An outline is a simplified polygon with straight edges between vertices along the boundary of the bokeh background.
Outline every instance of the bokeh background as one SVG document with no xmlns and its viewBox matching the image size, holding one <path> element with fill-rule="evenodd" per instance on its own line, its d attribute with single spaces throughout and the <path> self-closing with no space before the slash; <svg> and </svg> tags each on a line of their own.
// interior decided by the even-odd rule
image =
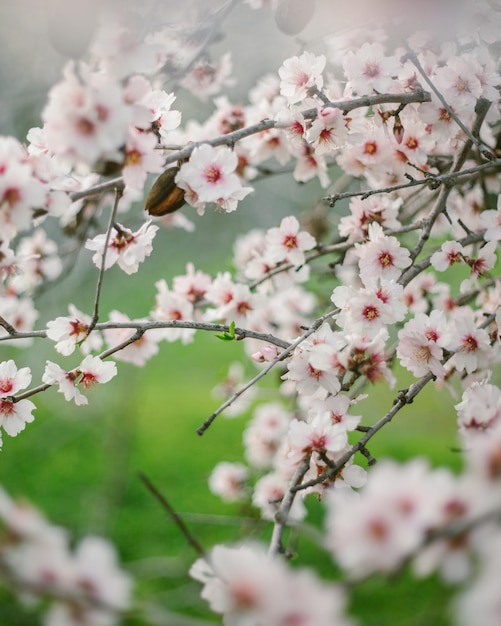
<svg viewBox="0 0 501 626">
<path fill-rule="evenodd" d="M 242 345 L 221 342 L 209 334 L 199 333 L 191 345 L 162 344 L 160 353 L 141 369 L 118 362 L 119 377 L 91 394 L 88 408 L 70 405 L 52 389 L 32 399 L 37 404 L 36 418 L 17 439 L 5 438 L 0 458 L 0 484 L 14 497 L 24 497 L 40 507 L 52 521 L 68 528 L 75 541 L 91 532 L 113 540 L 125 565 L 137 579 L 137 596 L 148 621 L 134 615 L 125 622 L 129 626 L 144 624 L 173 625 L 219 623 L 217 617 L 209 615 L 198 595 L 199 585 L 187 578 L 186 571 L 196 557 L 177 528 L 140 482 L 137 472 L 144 472 L 178 511 L 205 548 L 222 541 L 232 542 L 247 538 L 267 540 L 271 525 L 260 522 L 256 511 L 248 506 L 224 504 L 208 490 L 207 479 L 216 462 L 242 460 L 241 434 L 253 409 L 237 420 L 220 417 L 202 438 L 194 431 L 218 405 L 211 391 L 226 375 L 230 362 L 243 359 L 249 378 L 255 371 L 244 359 Z M 195 233 L 163 229 L 157 236 L 153 253 L 136 275 L 128 277 L 115 267 L 105 274 L 102 315 L 116 308 L 132 317 L 146 316 L 153 306 L 155 281 L 182 273 L 188 261 L 212 275 L 229 267 L 235 236 L 248 230 L 276 225 L 285 214 L 300 216 L 322 195 L 317 182 L 298 185 L 288 175 L 261 181 L 233 215 L 209 212 L 201 219 L 189 207 L 183 209 L 196 226 Z M 22 140 L 31 126 L 38 126 L 49 87 L 58 80 L 67 58 L 85 47 L 86 36 L 92 29 L 92 15 L 105 3 L 25 0 L 2 0 L 0 7 L 0 134 L 13 134 Z M 418 454 L 429 456 L 431 463 L 458 467 L 455 416 L 448 391 L 427 389 L 417 403 L 401 412 L 393 425 L 378 435 L 369 449 L 375 457 L 392 456 L 403 460 Z M 245 93 L 264 72 L 276 72 L 283 59 L 299 52 L 299 42 L 278 31 L 268 10 L 256 11 L 242 5 L 229 16 L 213 55 L 232 50 L 236 85 L 226 92 L 231 100 L 245 102 Z M 351 611 L 366 626 L 394 624 L 416 626 L 447 624 L 446 598 L 450 592 L 432 578 L 418 583 L 405 574 L 393 580 L 375 578 L 353 589 Z M 36 300 L 41 314 L 37 328 L 66 311 L 69 302 L 88 313 L 92 310 L 97 270 L 90 262 L 90 252 L 81 250 L 71 271 Z M 335 578 L 336 569 L 319 544 L 322 507 L 311 497 L 307 522 L 292 538 L 298 554 L 297 564 L 312 564 L 327 578 Z M 52 346 L 40 339 L 23 351 L 0 343 L 0 360 L 14 358 L 19 367 L 29 365 L 38 381 L 46 359 L 59 360 Z M 41 622 L 37 611 L 0 587 L 0 626 L 33 626 Z M 374 421 L 390 408 L 393 395 L 383 387 L 370 392 L 370 399 L 359 405 L 366 425 Z M 213 109 L 212 101 L 202 104 L 180 89 L 176 104 L 186 118 L 204 119 Z M 190 20 L 197 3 L 165 2 L 160 3 L 162 20 Z M 273 400 L 278 371 L 266 384 L 259 401 Z M 132 228 L 144 221 L 143 207 L 139 203 L 125 223 Z M 398 388 L 407 387 L 412 378 L 399 372 Z M 328 294 L 335 285 L 326 277 L 320 287 Z M 139 10 L 135 3 L 120 2 L 120 9 Z M 335 224 L 340 215 L 331 212 L 326 219 Z M 142 16 L 151 5 L 142 2 Z"/>
</svg>

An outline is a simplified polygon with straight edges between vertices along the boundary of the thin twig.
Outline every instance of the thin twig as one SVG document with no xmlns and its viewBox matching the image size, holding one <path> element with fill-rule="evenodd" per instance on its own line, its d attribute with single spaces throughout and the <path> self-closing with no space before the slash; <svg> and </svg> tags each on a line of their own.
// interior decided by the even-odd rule
<svg viewBox="0 0 501 626">
<path fill-rule="evenodd" d="M 314 322 L 306 332 L 297 339 L 284 350 L 266 367 L 262 370 L 246 384 L 237 391 L 212 413 L 196 431 L 198 435 L 203 435 L 215 419 L 220 414 L 233 403 L 246 391 L 253 386 L 262 378 L 266 375 L 280 362 L 289 356 L 295 349 L 299 345 L 307 339 L 312 334 L 328 319 L 337 313 L 337 309 L 326 314 Z"/>
<path fill-rule="evenodd" d="M 440 101 L 446 110 L 448 114 L 460 128 L 472 144 L 476 145 L 484 157 L 490 161 L 493 157 L 492 149 L 466 127 L 453 110 L 443 95 L 430 78 L 422 66 L 416 54 L 405 41 L 404 43 L 407 53 L 406 57 L 411 61 L 427 84 Z"/>
<path fill-rule="evenodd" d="M 207 559 L 207 555 L 204 549 L 188 528 L 180 516 L 176 512 L 167 500 L 153 484 L 147 476 L 142 472 L 138 472 L 138 476 L 151 494 L 155 497 L 178 527 L 186 539 L 188 543 L 196 552 L 201 558 Z"/>
<path fill-rule="evenodd" d="M 279 509 L 275 515 L 275 522 L 268 553 L 271 557 L 283 552 L 282 539 L 293 503 L 297 494 L 298 488 L 302 481 L 310 466 L 310 462 L 311 454 L 307 454 L 299 464 L 289 486 L 283 498 Z"/>
<path fill-rule="evenodd" d="M 428 174 L 424 179 L 413 179 L 408 182 L 377 189 L 348 192 L 341 193 L 325 196 L 321 198 L 332 206 L 340 200 L 355 197 L 362 197 L 363 200 L 373 195 L 390 193 L 408 188 L 420 186 L 427 186 L 432 189 L 438 189 L 442 184 L 455 180 L 459 178 L 472 176 L 484 170 L 501 168 L 501 159 L 496 159 L 489 162 L 459 171 L 438 175 Z"/>
<path fill-rule="evenodd" d="M 167 156 L 165 160 L 165 166 L 183 160 L 188 159 L 195 148 L 203 144 L 207 144 L 215 147 L 223 145 L 232 146 L 237 142 L 247 137 L 280 126 L 275 120 L 265 119 L 257 123 L 212 139 L 191 143 L 182 149 Z M 402 94 L 379 94 L 372 96 L 366 96 L 344 101 L 330 102 L 328 106 L 339 109 L 346 113 L 358 108 L 369 107 L 377 104 L 388 103 L 421 103 L 431 101 L 431 95 L 424 91 Z M 124 186 L 123 177 L 118 177 L 83 190 L 71 193 L 69 198 L 73 201 Z M 317 115 L 317 109 L 310 109 L 303 112 L 304 119 L 315 119 Z"/>
<path fill-rule="evenodd" d="M 96 291 L 93 316 L 87 330 L 87 336 L 92 332 L 98 321 L 99 317 L 99 308 L 100 298 L 106 263 L 108 248 L 111 236 L 111 232 L 113 229 L 119 202 L 123 194 L 123 190 L 119 188 L 116 188 L 114 202 L 111 212 L 105 238 L 104 246 L 96 289 Z"/>
</svg>

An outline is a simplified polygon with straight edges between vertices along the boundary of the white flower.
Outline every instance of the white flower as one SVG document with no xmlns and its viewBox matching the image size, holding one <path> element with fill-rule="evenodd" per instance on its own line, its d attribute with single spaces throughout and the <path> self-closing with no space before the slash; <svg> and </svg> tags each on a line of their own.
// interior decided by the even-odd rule
<svg viewBox="0 0 501 626">
<path fill-rule="evenodd" d="M 224 501 L 231 502 L 241 500 L 245 497 L 246 491 L 246 484 L 249 473 L 249 469 L 240 463 L 234 463 L 222 462 L 217 464 L 209 477 L 209 488 L 215 494 L 221 497 Z"/>
<path fill-rule="evenodd" d="M 183 189 L 189 190 L 196 194 L 198 203 L 217 203 L 222 199 L 228 199 L 241 190 L 242 186 L 240 180 L 235 172 L 238 164 L 238 159 L 236 153 L 225 146 L 214 148 L 206 143 L 194 149 L 188 162 L 182 165 L 176 177 L 176 184 Z"/>
<path fill-rule="evenodd" d="M 403 248 L 395 237 L 385 235 L 380 225 L 374 222 L 369 225 L 368 231 L 369 239 L 365 244 L 356 244 L 356 249 L 359 256 L 359 265 L 361 278 L 366 285 L 378 279 L 395 280 L 400 276 L 401 272 L 400 270 L 408 267 L 411 263 L 410 255 L 407 249 Z"/>
<path fill-rule="evenodd" d="M 12 396 L 22 389 L 26 388 L 31 382 L 32 377 L 30 369 L 27 366 L 18 370 L 17 366 L 13 360 L 0 362 L 0 397 Z"/>
<path fill-rule="evenodd" d="M 359 94 L 369 94 L 374 91 L 381 93 L 388 91 L 394 81 L 392 77 L 397 75 L 401 68 L 400 64 L 396 58 L 386 56 L 383 47 L 380 43 L 372 43 L 366 42 L 362 46 L 356 53 L 349 51 L 344 58 L 343 66 L 351 89 Z"/>
<path fill-rule="evenodd" d="M 25 428 L 26 424 L 34 421 L 34 417 L 31 412 L 37 407 L 30 401 L 25 399 L 14 402 L 11 398 L 0 398 L 0 425 L 9 436 L 15 436 Z"/>
<path fill-rule="evenodd" d="M 116 263 L 127 274 L 131 274 L 137 272 L 140 264 L 153 251 L 152 242 L 159 228 L 160 227 L 151 225 L 151 220 L 144 223 L 138 231 L 133 232 L 119 224 L 114 227 L 108 243 L 105 265 L 106 270 Z M 85 244 L 86 248 L 97 253 L 91 258 L 95 265 L 100 269 L 106 240 L 106 234 L 101 234 L 89 240 Z"/>
<path fill-rule="evenodd" d="M 308 96 L 308 91 L 312 88 L 322 89 L 323 85 L 323 78 L 322 73 L 325 67 L 326 59 L 325 55 L 315 56 L 313 53 L 305 51 L 300 57 L 295 56 L 284 61 L 278 72 L 281 80 L 280 85 L 280 93 L 288 99 L 289 104 L 293 104 L 303 100 Z"/>
<path fill-rule="evenodd" d="M 315 238 L 305 231 L 299 231 L 300 226 L 298 220 L 293 216 L 289 216 L 282 219 L 280 227 L 276 228 L 272 228 L 267 231 L 265 239 L 266 244 L 265 257 L 270 263 L 289 262 L 297 266 L 304 264 L 305 259 L 304 252 L 313 248 L 316 244 Z"/>
<path fill-rule="evenodd" d="M 94 331 L 89 335 L 87 334 L 91 318 L 87 315 L 81 312 L 71 303 L 68 308 L 71 317 L 59 317 L 47 323 L 47 335 L 49 339 L 57 342 L 55 347 L 58 352 L 66 356 L 73 353 L 77 345 L 81 342 L 81 349 L 85 354 L 93 350 L 98 350 L 102 344 L 102 340 L 99 334 Z"/>
</svg>

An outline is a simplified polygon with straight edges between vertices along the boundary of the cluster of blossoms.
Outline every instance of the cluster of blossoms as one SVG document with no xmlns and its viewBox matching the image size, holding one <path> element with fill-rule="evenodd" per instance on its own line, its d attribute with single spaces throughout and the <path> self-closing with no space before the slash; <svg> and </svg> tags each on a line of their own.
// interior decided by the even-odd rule
<svg viewBox="0 0 501 626">
<path fill-rule="evenodd" d="M 82 351 L 82 362 L 70 369 L 48 360 L 39 387 L 23 392 L 32 382 L 31 370 L 10 360 L 0 363 L 0 427 L 13 437 L 34 419 L 31 396 L 52 386 L 76 406 L 88 403 L 85 391 L 116 376 L 117 366 L 109 357 L 143 367 L 159 350 L 160 341 L 190 343 L 198 329 L 220 332 L 221 340 L 245 339 L 245 349 L 262 376 L 280 364 L 281 400 L 257 405 L 243 435 L 246 463 L 219 463 L 209 478 L 209 489 L 228 502 L 249 500 L 275 526 L 269 556 L 256 546 L 217 547 L 190 571 L 204 585 L 202 596 L 228 625 L 348 625 L 340 589 L 323 584 L 311 571 L 289 569 L 275 554 L 285 550 L 281 533 L 285 524 L 298 524 L 308 515 L 304 499 L 311 492 L 327 505 L 325 545 L 344 572 L 354 578 L 393 572 L 410 560 L 418 576 L 439 570 L 447 582 L 467 579 L 478 562 L 477 580 L 457 599 L 456 612 L 459 625 L 480 614 L 486 626 L 497 625 L 500 617 L 495 580 L 499 579 L 501 534 L 493 494 L 499 494 L 501 435 L 501 389 L 495 382 L 501 355 L 501 282 L 496 275 L 498 242 L 501 238 L 501 184 L 499 178 L 500 77 L 496 55 L 501 37 L 501 12 L 480 0 L 465 9 L 472 21 L 447 42 L 424 30 L 408 35 L 406 45 L 380 27 L 353 29 L 323 38 L 324 49 L 293 56 L 251 89 L 248 104 L 233 103 L 223 95 L 214 100 L 214 112 L 202 123 L 191 121 L 181 127 L 181 114 L 171 108 L 176 96 L 162 89 L 166 75 L 204 101 L 232 83 L 230 55 L 211 61 L 204 29 L 197 37 L 165 27 L 141 40 L 131 24 L 112 22 L 99 29 L 86 62 L 68 62 L 42 113 L 43 128 L 30 130 L 27 147 L 11 138 L 0 138 L 0 337 L 14 345 L 47 336 L 62 357 Z M 155 301 L 140 319 L 113 309 L 105 322 L 99 311 L 101 283 L 116 264 L 126 274 L 137 273 L 152 253 L 155 236 L 166 219 L 153 212 L 139 227 L 127 225 L 128 214 L 151 174 L 161 174 L 173 162 L 161 200 L 174 193 L 203 215 L 207 205 L 232 213 L 254 190 L 247 183 L 288 167 L 298 184 L 314 179 L 326 189 L 341 170 L 346 187 L 333 186 L 324 203 L 350 198 L 336 218 L 323 214 L 309 229 L 291 214 L 269 229 L 253 229 L 234 244 L 233 273 L 224 270 L 213 277 L 188 262 L 185 274 L 156 282 Z M 70 553 L 65 534 L 0 493 L 0 513 L 8 538 L 0 543 L 0 572 L 9 582 L 30 593 L 55 598 L 45 622 L 102 626 L 128 607 L 130 581 L 117 567 L 109 545 L 90 538 Z M 354 457 L 360 451 L 373 464 L 368 441 L 431 381 L 450 388 L 455 400 L 465 468 L 458 477 L 445 469 L 432 470 L 422 458 L 401 465 L 384 460 L 368 472 Z M 33 302 L 38 290 L 61 275 L 60 247 L 45 233 L 55 220 L 90 252 L 100 274 L 92 317 L 70 304 L 68 314 L 45 322 L 45 329 L 31 333 L 38 316 Z M 397 396 L 393 408 L 373 426 L 364 424 L 361 390 L 382 383 L 395 387 L 394 362 L 412 374 L 417 381 Z M 297 33 L 315 11 L 294 0 L 247 1 L 253 10 L 269 5 L 282 32 Z M 237 364 L 216 389 L 228 416 L 245 412 L 259 392 L 240 390 L 244 370 Z M 326 259 L 324 283 L 310 281 L 312 270 Z M 112 214 L 106 232 L 99 224 L 106 208 Z M 120 173 L 122 178 L 99 186 L 100 177 Z M 392 0 L 377 0 L 375 8 L 394 6 Z M 116 188 L 114 207 L 105 192 Z"/>
<path fill-rule="evenodd" d="M 47 626 L 92 624 L 109 625 L 116 623 L 118 616 L 130 607 L 132 578 L 119 567 L 114 547 L 104 540 L 94 536 L 84 537 L 72 551 L 66 531 L 48 522 L 39 511 L 26 503 L 14 501 L 4 490 L 0 488 L 0 577 L 15 590 L 22 590 L 33 601 L 51 600 L 44 617 L 44 622 Z"/>
</svg>

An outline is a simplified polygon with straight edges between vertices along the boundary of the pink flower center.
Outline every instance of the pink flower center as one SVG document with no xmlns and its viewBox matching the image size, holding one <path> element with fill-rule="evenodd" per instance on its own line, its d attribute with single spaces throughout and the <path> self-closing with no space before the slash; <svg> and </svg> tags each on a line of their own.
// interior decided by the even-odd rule
<svg viewBox="0 0 501 626">
<path fill-rule="evenodd" d="M 0 402 L 0 415 L 7 417 L 11 416 L 15 411 L 14 410 L 14 404 L 11 400 L 5 399 L 1 399 Z"/>
<path fill-rule="evenodd" d="M 368 62 L 365 66 L 363 74 L 369 78 L 375 78 L 380 75 L 380 65 L 375 61 L 371 61 L 373 62 Z"/>
<path fill-rule="evenodd" d="M 0 380 L 0 393 L 4 393 L 5 394 L 9 393 L 12 389 L 13 387 L 12 380 L 10 379 Z"/>
<path fill-rule="evenodd" d="M 386 267 L 393 266 L 393 258 L 391 254 L 387 251 L 385 251 L 380 254 L 378 259 L 380 263 L 380 264 L 383 268 Z"/>
<path fill-rule="evenodd" d="M 379 312 L 378 310 L 375 306 L 369 305 L 364 308 L 364 309 L 362 314 L 365 319 L 369 321 L 373 321 L 379 317 Z"/>
<path fill-rule="evenodd" d="M 11 208 L 17 204 L 21 198 L 21 193 L 20 195 L 19 189 L 11 187 L 13 188 L 8 188 L 4 191 L 3 198 L 3 202 L 7 203 Z"/>
<path fill-rule="evenodd" d="M 142 154 L 137 150 L 132 150 L 128 152 L 127 153 L 125 163 L 126 165 L 131 166 L 139 165 L 141 163 L 142 159 Z"/>
<path fill-rule="evenodd" d="M 378 149 L 377 143 L 374 141 L 370 141 L 365 143 L 364 148 L 364 153 L 369 155 L 373 155 L 377 153 Z"/>
<path fill-rule="evenodd" d="M 478 342 L 475 337 L 474 337 L 470 335 L 463 339 L 463 349 L 467 351 L 468 352 L 473 352 L 477 350 L 478 348 Z"/>
<path fill-rule="evenodd" d="M 95 134 L 95 125 L 91 121 L 86 118 L 80 118 L 76 125 L 77 131 L 82 135 L 89 136 Z"/>
<path fill-rule="evenodd" d="M 438 332 L 434 329 L 429 329 L 425 331 L 425 335 L 426 339 L 430 341 L 437 342 L 439 337 Z"/>
<path fill-rule="evenodd" d="M 222 178 L 221 169 L 214 165 L 210 165 L 205 171 L 205 177 L 208 183 L 215 184 L 219 182 Z"/>
<path fill-rule="evenodd" d="M 306 72 L 301 72 L 297 74 L 295 79 L 295 83 L 298 87 L 303 86 L 307 84 L 309 80 L 309 76 Z"/>
<path fill-rule="evenodd" d="M 85 333 L 87 330 L 87 326 L 78 320 L 72 320 L 74 321 L 70 321 L 71 330 L 69 334 L 71 336 L 78 336 L 81 334 Z"/>
<path fill-rule="evenodd" d="M 97 383 L 98 381 L 97 377 L 91 372 L 84 372 L 80 381 L 80 382 L 85 389 L 88 389 Z"/>
<path fill-rule="evenodd" d="M 289 234 L 284 237 L 283 243 L 284 247 L 285 247 L 289 250 L 297 248 L 297 239 L 295 235 Z"/>
<path fill-rule="evenodd" d="M 369 522 L 368 529 L 369 534 L 371 538 L 375 541 L 382 542 L 386 538 L 388 534 L 388 529 L 387 524 L 382 520 L 378 519 L 374 519 Z"/>
</svg>

